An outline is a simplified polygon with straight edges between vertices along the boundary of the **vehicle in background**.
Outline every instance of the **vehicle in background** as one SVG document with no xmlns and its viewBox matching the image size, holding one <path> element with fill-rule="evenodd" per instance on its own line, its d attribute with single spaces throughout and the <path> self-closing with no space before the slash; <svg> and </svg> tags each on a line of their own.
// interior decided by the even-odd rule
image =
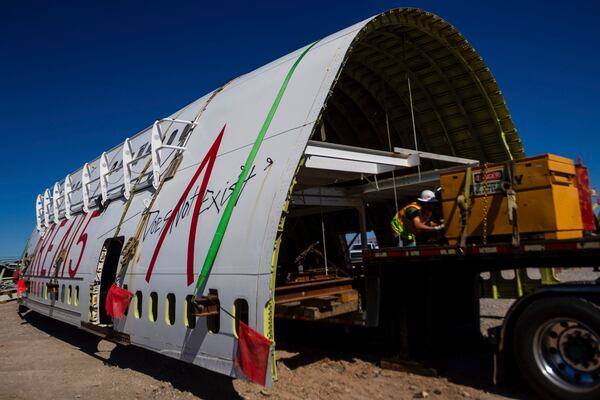
<svg viewBox="0 0 600 400">
<path fill-rule="evenodd" d="M 350 255 L 350 259 L 352 263 L 358 263 L 362 262 L 363 256 L 363 249 L 362 244 L 353 244 L 350 249 L 349 253 Z M 366 246 L 367 251 L 368 250 L 374 250 L 378 248 L 376 244 L 371 242 L 369 242 Z"/>
</svg>

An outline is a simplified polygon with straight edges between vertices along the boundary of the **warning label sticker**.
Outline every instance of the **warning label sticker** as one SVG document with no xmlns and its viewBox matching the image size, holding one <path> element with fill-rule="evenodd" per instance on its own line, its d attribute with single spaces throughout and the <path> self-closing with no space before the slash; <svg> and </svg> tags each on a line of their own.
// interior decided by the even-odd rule
<svg viewBox="0 0 600 400">
<path fill-rule="evenodd" d="M 501 187 L 502 183 L 504 180 L 504 168 L 502 167 L 488 168 L 485 177 L 482 170 L 473 173 L 472 176 L 473 181 L 472 185 L 473 191 L 473 195 L 483 195 L 485 191 L 486 195 L 491 195 L 502 192 Z"/>
</svg>

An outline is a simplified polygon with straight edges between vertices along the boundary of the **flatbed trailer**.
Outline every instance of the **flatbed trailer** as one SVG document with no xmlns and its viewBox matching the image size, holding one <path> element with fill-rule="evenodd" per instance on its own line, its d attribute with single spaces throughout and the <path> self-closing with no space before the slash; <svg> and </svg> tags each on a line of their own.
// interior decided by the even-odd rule
<svg viewBox="0 0 600 400">
<path fill-rule="evenodd" d="M 531 268 L 557 268 L 594 267 L 600 265 L 600 237 L 590 237 L 581 239 L 526 242 L 516 246 L 503 243 L 460 247 L 438 246 L 398 247 L 364 251 L 366 315 L 370 326 L 378 326 L 392 338 L 400 338 L 398 346 L 407 356 L 429 358 L 457 343 L 481 339 L 479 306 L 482 290 L 481 273 L 508 270 L 519 270 Z M 502 326 L 492 330 L 489 336 L 496 346 L 495 357 L 495 381 L 516 367 L 529 384 L 545 398 L 600 399 L 600 281 L 549 285 L 545 285 L 527 292 L 514 303 L 506 315 Z"/>
<path fill-rule="evenodd" d="M 523 268 L 578 267 L 596 266 L 600 261 L 600 237 L 590 237 L 585 239 L 549 240 L 525 242 L 517 246 L 504 243 L 481 245 L 471 245 L 463 248 L 459 247 L 427 245 L 415 247 L 397 247 L 363 251 L 363 261 L 370 267 L 378 264 L 397 263 L 401 260 L 403 264 L 426 264 L 430 266 L 440 267 L 459 266 L 465 269 L 472 269 L 478 272 Z"/>
</svg>

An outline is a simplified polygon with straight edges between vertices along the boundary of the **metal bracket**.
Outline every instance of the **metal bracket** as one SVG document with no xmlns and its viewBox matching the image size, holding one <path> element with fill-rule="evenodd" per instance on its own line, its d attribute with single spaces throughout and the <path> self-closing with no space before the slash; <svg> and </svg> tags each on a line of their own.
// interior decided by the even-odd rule
<svg viewBox="0 0 600 400">
<path fill-rule="evenodd" d="M 108 161 L 107 157 L 106 152 L 103 152 L 100 158 L 99 163 L 100 167 L 99 170 L 100 176 L 99 176 L 101 191 L 101 203 L 104 205 L 108 197 L 108 193 L 107 184 L 108 186 L 107 178 L 109 174 Z"/>
<path fill-rule="evenodd" d="M 90 204 L 89 193 L 90 175 L 91 175 L 89 165 L 88 163 L 85 163 L 82 169 L 82 175 L 81 179 L 82 189 L 83 209 L 85 213 L 88 213 Z"/>
<path fill-rule="evenodd" d="M 36 199 L 36 227 L 38 231 L 42 231 L 43 229 L 43 217 L 44 219 L 43 212 L 43 200 L 42 195 L 38 195 Z"/>
<path fill-rule="evenodd" d="M 209 294 L 206 296 L 199 296 L 195 297 L 191 303 L 192 309 L 192 313 L 194 316 L 203 317 L 218 315 L 220 310 L 220 303 L 217 291 L 213 289 L 209 289 Z"/>
<path fill-rule="evenodd" d="M 70 175 L 65 176 L 64 185 L 64 192 L 63 190 L 64 200 L 65 216 L 67 219 L 71 219 L 71 201 L 70 197 L 72 190 L 72 183 Z"/>
<path fill-rule="evenodd" d="M 54 184 L 53 190 L 52 201 L 53 213 L 54 221 L 57 225 L 58 224 L 60 215 L 59 214 L 59 208 L 60 190 L 60 186 L 58 182 Z"/>
<path fill-rule="evenodd" d="M 355 173 L 360 174 L 373 175 L 387 172 L 402 168 L 408 168 L 420 165 L 420 159 L 418 154 L 410 154 L 406 155 L 358 147 L 313 141 L 309 141 L 304 153 L 306 157 L 305 166 L 311 168 Z"/>
<path fill-rule="evenodd" d="M 474 159 L 470 159 L 459 157 L 445 155 L 441 154 L 426 152 L 410 149 L 394 147 L 394 153 L 396 153 L 406 157 L 413 155 L 418 155 L 420 158 L 425 159 L 440 161 L 456 164 L 463 165 L 474 166 L 479 165 L 479 161 Z"/>
<path fill-rule="evenodd" d="M 48 190 L 47 188 L 44 193 L 43 200 L 44 221 L 44 223 L 47 228 L 50 224 L 50 214 L 49 210 L 51 205 L 49 188 Z"/>
<path fill-rule="evenodd" d="M 123 145 L 123 150 L 122 159 L 123 165 L 124 187 L 124 197 L 128 200 L 130 196 L 131 192 L 131 173 L 130 166 L 133 161 L 133 153 L 131 145 L 129 138 L 126 138 Z"/>
<path fill-rule="evenodd" d="M 181 151 L 185 151 L 187 147 L 168 145 L 162 143 L 162 132 L 159 125 L 163 122 L 177 123 L 187 125 L 196 126 L 195 122 L 191 121 L 168 118 L 163 119 L 157 120 L 153 124 L 151 136 L 151 150 L 153 174 L 153 181 L 152 181 L 154 188 L 158 188 L 160 182 L 161 170 L 160 166 L 161 162 L 160 155 L 160 150 L 169 149 Z"/>
</svg>

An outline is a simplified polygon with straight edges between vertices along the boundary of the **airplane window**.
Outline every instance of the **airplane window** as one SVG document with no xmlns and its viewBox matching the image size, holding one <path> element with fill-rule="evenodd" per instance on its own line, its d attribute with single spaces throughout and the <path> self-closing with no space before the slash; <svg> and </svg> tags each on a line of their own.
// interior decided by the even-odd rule
<svg viewBox="0 0 600 400">
<path fill-rule="evenodd" d="M 176 299 L 174 294 L 173 293 L 169 293 L 166 298 L 165 307 L 165 322 L 169 325 L 173 325 L 175 322 Z"/>
<path fill-rule="evenodd" d="M 234 335 L 238 338 L 239 326 L 239 321 L 241 321 L 248 325 L 248 302 L 244 299 L 236 299 L 234 302 L 234 314 L 235 318 L 234 323 Z"/>
<path fill-rule="evenodd" d="M 207 328 L 209 332 L 215 334 L 219 333 L 220 329 L 220 304 L 218 298 L 218 292 L 213 289 L 208 290 L 211 291 L 217 296 L 215 301 L 214 299 L 214 303 L 215 302 L 217 306 L 218 312 L 217 314 L 207 316 L 206 322 L 207 324 Z"/>
<path fill-rule="evenodd" d="M 65 286 L 63 283 L 61 290 L 61 302 L 64 303 L 65 301 Z"/>
<path fill-rule="evenodd" d="M 46 299 L 48 299 L 48 294 L 47 285 L 44 285 L 43 290 L 43 297 Z M 38 293 L 39 291 L 39 284 L 38 286 Z M 39 296 L 39 293 L 38 294 Z"/>
<path fill-rule="evenodd" d="M 158 296 L 156 292 L 152 292 L 150 295 L 149 300 L 149 320 L 153 322 L 157 321 L 158 307 Z"/>
<path fill-rule="evenodd" d="M 71 304 L 72 300 L 71 301 L 72 291 L 72 286 L 70 285 L 68 286 L 67 297 L 67 303 L 70 304 Z"/>
<path fill-rule="evenodd" d="M 78 306 L 79 302 L 79 286 L 76 286 L 75 288 L 74 301 L 74 305 L 77 306 Z"/>
<path fill-rule="evenodd" d="M 184 324 L 187 328 L 192 329 L 194 329 L 196 324 L 196 318 L 193 313 L 193 306 L 192 302 L 194 297 L 193 295 L 189 295 L 185 297 L 184 310 Z"/>
<path fill-rule="evenodd" d="M 135 295 L 134 306 L 134 315 L 136 319 L 140 319 L 142 315 L 143 301 L 142 293 L 141 291 L 137 291 Z"/>
</svg>

